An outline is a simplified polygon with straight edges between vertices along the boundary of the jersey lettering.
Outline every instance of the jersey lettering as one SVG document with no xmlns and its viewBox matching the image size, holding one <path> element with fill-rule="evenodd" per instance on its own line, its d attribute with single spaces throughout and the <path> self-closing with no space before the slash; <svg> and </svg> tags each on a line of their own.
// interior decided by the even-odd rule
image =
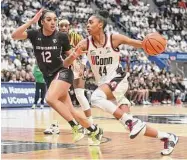
<svg viewBox="0 0 187 160">
<path fill-rule="evenodd" d="M 42 54 L 42 56 L 43 62 L 50 63 L 52 62 L 51 57 L 51 52 L 47 51 L 45 52 L 40 53 Z"/>
<path fill-rule="evenodd" d="M 100 58 L 99 56 L 91 56 L 91 60 L 93 65 L 105 65 L 112 64 L 113 60 L 113 58 L 111 57 Z"/>
<path fill-rule="evenodd" d="M 105 41 L 105 45 L 102 47 L 96 47 L 94 44 L 92 36 L 88 37 L 88 50 L 87 54 L 90 65 L 93 73 L 94 73 L 95 79 L 99 86 L 105 83 L 109 83 L 114 77 L 120 76 L 116 71 L 119 65 L 119 52 L 118 52 L 114 50 L 113 49 L 111 45 L 112 44 L 111 41 L 112 36 L 109 34 L 107 34 L 106 37 Z"/>
<path fill-rule="evenodd" d="M 100 76 L 107 75 L 107 71 L 106 66 L 102 66 L 104 67 L 100 66 L 99 68 L 99 72 Z"/>
</svg>

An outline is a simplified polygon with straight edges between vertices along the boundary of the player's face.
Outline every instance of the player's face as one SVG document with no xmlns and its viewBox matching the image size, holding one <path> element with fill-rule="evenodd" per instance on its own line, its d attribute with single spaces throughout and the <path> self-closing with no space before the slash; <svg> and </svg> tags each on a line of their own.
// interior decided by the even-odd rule
<svg viewBox="0 0 187 160">
<path fill-rule="evenodd" d="M 56 29 L 57 22 L 57 18 L 55 14 L 53 12 L 49 12 L 47 13 L 46 14 L 44 20 L 42 22 L 43 27 L 46 31 L 50 32 L 54 32 Z"/>
<path fill-rule="evenodd" d="M 69 31 L 70 25 L 66 23 L 62 23 L 59 25 L 59 29 L 61 32 L 65 32 L 68 33 Z"/>
<path fill-rule="evenodd" d="M 90 35 L 94 35 L 99 33 L 103 26 L 103 25 L 99 20 L 97 17 L 93 16 L 92 16 L 88 19 L 87 26 L 87 30 Z"/>
</svg>

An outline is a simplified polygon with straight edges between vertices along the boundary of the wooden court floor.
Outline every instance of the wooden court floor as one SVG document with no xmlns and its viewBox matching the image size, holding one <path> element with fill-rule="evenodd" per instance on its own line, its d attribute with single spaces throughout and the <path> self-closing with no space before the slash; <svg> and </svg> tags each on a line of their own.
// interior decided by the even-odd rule
<svg viewBox="0 0 187 160">
<path fill-rule="evenodd" d="M 171 132 L 179 136 L 179 142 L 173 152 L 170 156 L 161 156 L 160 152 L 163 148 L 163 143 L 157 139 L 140 136 L 132 140 L 128 138 L 128 134 L 122 125 L 110 115 L 96 108 L 92 108 L 93 117 L 95 123 L 104 129 L 104 134 L 101 146 L 88 146 L 86 136 L 80 141 L 76 143 L 72 143 L 72 136 L 70 128 L 67 122 L 62 118 L 53 110 L 47 107 L 42 110 L 38 108 L 32 111 L 30 108 L 16 109 L 1 109 L 1 158 L 4 159 L 70 159 L 74 160 L 91 159 L 160 159 L 164 160 L 185 159 L 187 160 L 187 105 L 179 106 L 161 105 L 163 106 L 140 106 L 131 108 L 132 114 L 145 121 L 152 126 L 162 131 Z M 54 120 L 58 120 L 60 125 L 61 133 L 58 135 L 44 135 L 43 133 L 44 129 L 50 125 Z"/>
</svg>

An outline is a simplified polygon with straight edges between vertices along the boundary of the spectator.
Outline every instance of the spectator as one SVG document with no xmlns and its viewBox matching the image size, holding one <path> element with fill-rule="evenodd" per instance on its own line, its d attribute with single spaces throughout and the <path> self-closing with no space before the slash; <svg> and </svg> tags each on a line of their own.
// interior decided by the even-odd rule
<svg viewBox="0 0 187 160">
<path fill-rule="evenodd" d="M 44 100 L 46 92 L 46 85 L 44 80 L 43 75 L 39 68 L 37 64 L 34 65 L 33 74 L 35 78 L 35 98 L 34 103 L 31 108 L 34 109 L 37 107 L 37 103 L 39 99 L 40 96 L 41 99 L 40 104 L 41 102 L 40 108 L 43 109 L 44 107 Z"/>
</svg>

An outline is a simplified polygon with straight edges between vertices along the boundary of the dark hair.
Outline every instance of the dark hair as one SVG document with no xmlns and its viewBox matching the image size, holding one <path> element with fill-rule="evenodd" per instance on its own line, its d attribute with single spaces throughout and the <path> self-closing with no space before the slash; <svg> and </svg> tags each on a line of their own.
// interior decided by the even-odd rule
<svg viewBox="0 0 187 160">
<path fill-rule="evenodd" d="M 42 26 L 41 22 L 45 17 L 46 13 L 50 12 L 55 14 L 55 15 L 57 14 L 53 11 L 45 9 L 46 10 L 43 10 L 42 14 L 39 20 L 38 19 L 38 24 L 41 28 Z"/>
<path fill-rule="evenodd" d="M 107 23 L 107 19 L 109 16 L 109 12 L 106 10 L 100 10 L 100 12 L 99 10 L 97 14 L 95 14 L 95 18 L 96 16 L 102 23 L 103 21 L 103 29 L 106 27 Z"/>
</svg>

